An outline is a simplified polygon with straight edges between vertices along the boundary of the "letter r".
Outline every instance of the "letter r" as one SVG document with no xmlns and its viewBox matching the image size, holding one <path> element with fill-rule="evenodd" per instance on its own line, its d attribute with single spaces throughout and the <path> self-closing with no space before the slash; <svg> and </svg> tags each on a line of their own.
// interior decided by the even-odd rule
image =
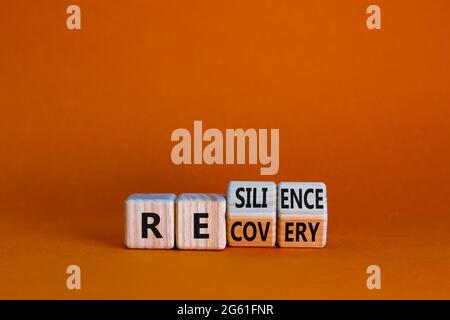
<svg viewBox="0 0 450 320">
<path fill-rule="evenodd" d="M 161 234 L 157 228 L 156 227 L 160 222 L 160 216 L 156 213 L 142 213 L 142 238 L 148 238 L 148 229 L 151 229 L 156 238 L 163 238 Z M 149 224 L 148 222 L 148 218 L 151 218 L 149 217 L 153 218 L 153 222 Z"/>
</svg>

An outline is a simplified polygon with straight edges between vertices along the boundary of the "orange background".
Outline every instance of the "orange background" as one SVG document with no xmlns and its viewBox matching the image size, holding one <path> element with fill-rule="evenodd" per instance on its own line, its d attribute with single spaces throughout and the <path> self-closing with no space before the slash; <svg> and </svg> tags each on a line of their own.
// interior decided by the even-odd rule
<svg viewBox="0 0 450 320">
<path fill-rule="evenodd" d="M 450 298 L 450 171 L 450 22 L 449 1 L 375 1 L 382 8 L 382 31 L 370 31 L 365 27 L 367 1 L 205 1 L 42 1 L 0 1 L 0 299 L 61 298 L 189 299 L 206 298 L 300 299 L 319 298 Z M 123 200 L 133 192 L 225 192 L 228 181 L 232 180 L 323 181 L 328 185 L 329 229 L 327 249 L 315 250 L 227 248 L 224 252 L 153 251 L 124 250 L 123 245 Z M 181 126 L 192 130 L 193 120 L 202 120 L 204 128 L 280 128 L 280 172 L 275 176 L 259 176 L 259 165 L 175 166 L 170 160 L 170 133 Z M 82 6 L 82 31 L 69 31 L 66 27 L 66 7 L 73 2 Z M 70 264 L 78 264 L 82 271 L 82 290 L 67 291 L 65 269 Z M 376 263 L 382 268 L 382 291 L 366 289 L 366 267 Z"/>
</svg>

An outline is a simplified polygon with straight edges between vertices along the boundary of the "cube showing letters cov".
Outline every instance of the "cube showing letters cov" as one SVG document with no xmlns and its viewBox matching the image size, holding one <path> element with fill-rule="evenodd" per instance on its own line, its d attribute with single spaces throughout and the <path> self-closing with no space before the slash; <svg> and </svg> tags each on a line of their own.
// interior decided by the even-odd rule
<svg viewBox="0 0 450 320">
<path fill-rule="evenodd" d="M 278 186 L 278 214 L 277 219 L 278 223 L 277 238 L 278 245 L 281 247 L 325 247 L 327 238 L 327 197 L 326 184 L 319 182 L 281 182 Z"/>
<path fill-rule="evenodd" d="M 225 217 L 226 207 L 226 200 L 222 195 L 216 194 L 198 194 L 186 193 L 180 195 L 176 200 L 176 244 L 179 249 L 216 250 L 221 250 L 225 248 L 226 244 L 226 221 Z"/>
<path fill-rule="evenodd" d="M 227 203 L 227 238 L 229 246 L 262 247 L 271 247 L 275 246 L 276 240 L 276 185 L 274 182 L 252 181 L 231 181 L 228 186 Z"/>
<path fill-rule="evenodd" d="M 177 197 L 173 194 L 132 194 L 126 199 L 125 206 L 125 244 L 127 248 L 150 249 L 172 249 L 174 246 L 175 225 L 174 218 L 175 198 Z"/>
</svg>

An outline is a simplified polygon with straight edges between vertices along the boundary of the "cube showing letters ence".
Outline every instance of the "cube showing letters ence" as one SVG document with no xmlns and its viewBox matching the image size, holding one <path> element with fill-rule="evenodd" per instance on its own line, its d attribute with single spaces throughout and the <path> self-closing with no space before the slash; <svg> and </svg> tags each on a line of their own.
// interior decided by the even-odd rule
<svg viewBox="0 0 450 320">
<path fill-rule="evenodd" d="M 175 201 L 176 196 L 173 194 L 133 194 L 126 199 L 125 206 L 125 215 L 125 244 L 127 248 L 144 249 L 171 249 L 174 247 L 175 233 L 174 229 L 175 225 L 174 219 Z"/>
<path fill-rule="evenodd" d="M 216 194 L 193 194 L 186 193 L 180 195 L 176 200 L 176 244 L 178 249 L 205 250 L 223 250 L 226 246 L 226 221 L 225 217 L 226 209 L 226 200 L 222 195 Z"/>
<path fill-rule="evenodd" d="M 325 247 L 327 238 L 327 197 L 326 184 L 319 182 L 302 183 L 298 182 L 281 182 L 278 186 L 278 198 L 277 219 L 278 223 L 277 238 L 278 246 L 283 247 Z"/>
<path fill-rule="evenodd" d="M 274 182 L 252 181 L 231 181 L 228 186 L 227 203 L 227 238 L 229 246 L 260 247 L 271 247 L 275 246 L 276 240 L 276 185 Z"/>
</svg>

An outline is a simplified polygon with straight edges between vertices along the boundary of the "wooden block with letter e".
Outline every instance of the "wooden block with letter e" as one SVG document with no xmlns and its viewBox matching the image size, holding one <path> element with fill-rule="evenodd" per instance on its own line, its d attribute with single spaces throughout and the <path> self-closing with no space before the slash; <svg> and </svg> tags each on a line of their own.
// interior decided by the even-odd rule
<svg viewBox="0 0 450 320">
<path fill-rule="evenodd" d="M 126 223 L 125 232 L 125 244 L 127 248 L 146 249 L 171 249 L 174 247 L 175 237 L 174 239 L 175 231 L 174 212 L 176 195 L 172 194 L 132 194 L 126 199 L 125 206 L 125 219 Z"/>
<path fill-rule="evenodd" d="M 319 182 L 281 182 L 278 186 L 278 198 L 277 219 L 278 223 L 277 238 L 278 245 L 281 247 L 323 247 L 326 245 L 327 233 L 327 199 L 326 184 Z"/>
<path fill-rule="evenodd" d="M 225 217 L 226 207 L 226 200 L 222 195 L 216 194 L 199 194 L 185 193 L 176 198 L 176 244 L 178 249 L 207 250 L 221 250 L 225 248 L 226 244 L 226 221 Z"/>
<path fill-rule="evenodd" d="M 276 240 L 276 185 L 274 182 L 252 181 L 231 181 L 228 186 L 227 203 L 227 238 L 229 246 L 262 247 L 271 247 L 275 246 Z"/>
</svg>

